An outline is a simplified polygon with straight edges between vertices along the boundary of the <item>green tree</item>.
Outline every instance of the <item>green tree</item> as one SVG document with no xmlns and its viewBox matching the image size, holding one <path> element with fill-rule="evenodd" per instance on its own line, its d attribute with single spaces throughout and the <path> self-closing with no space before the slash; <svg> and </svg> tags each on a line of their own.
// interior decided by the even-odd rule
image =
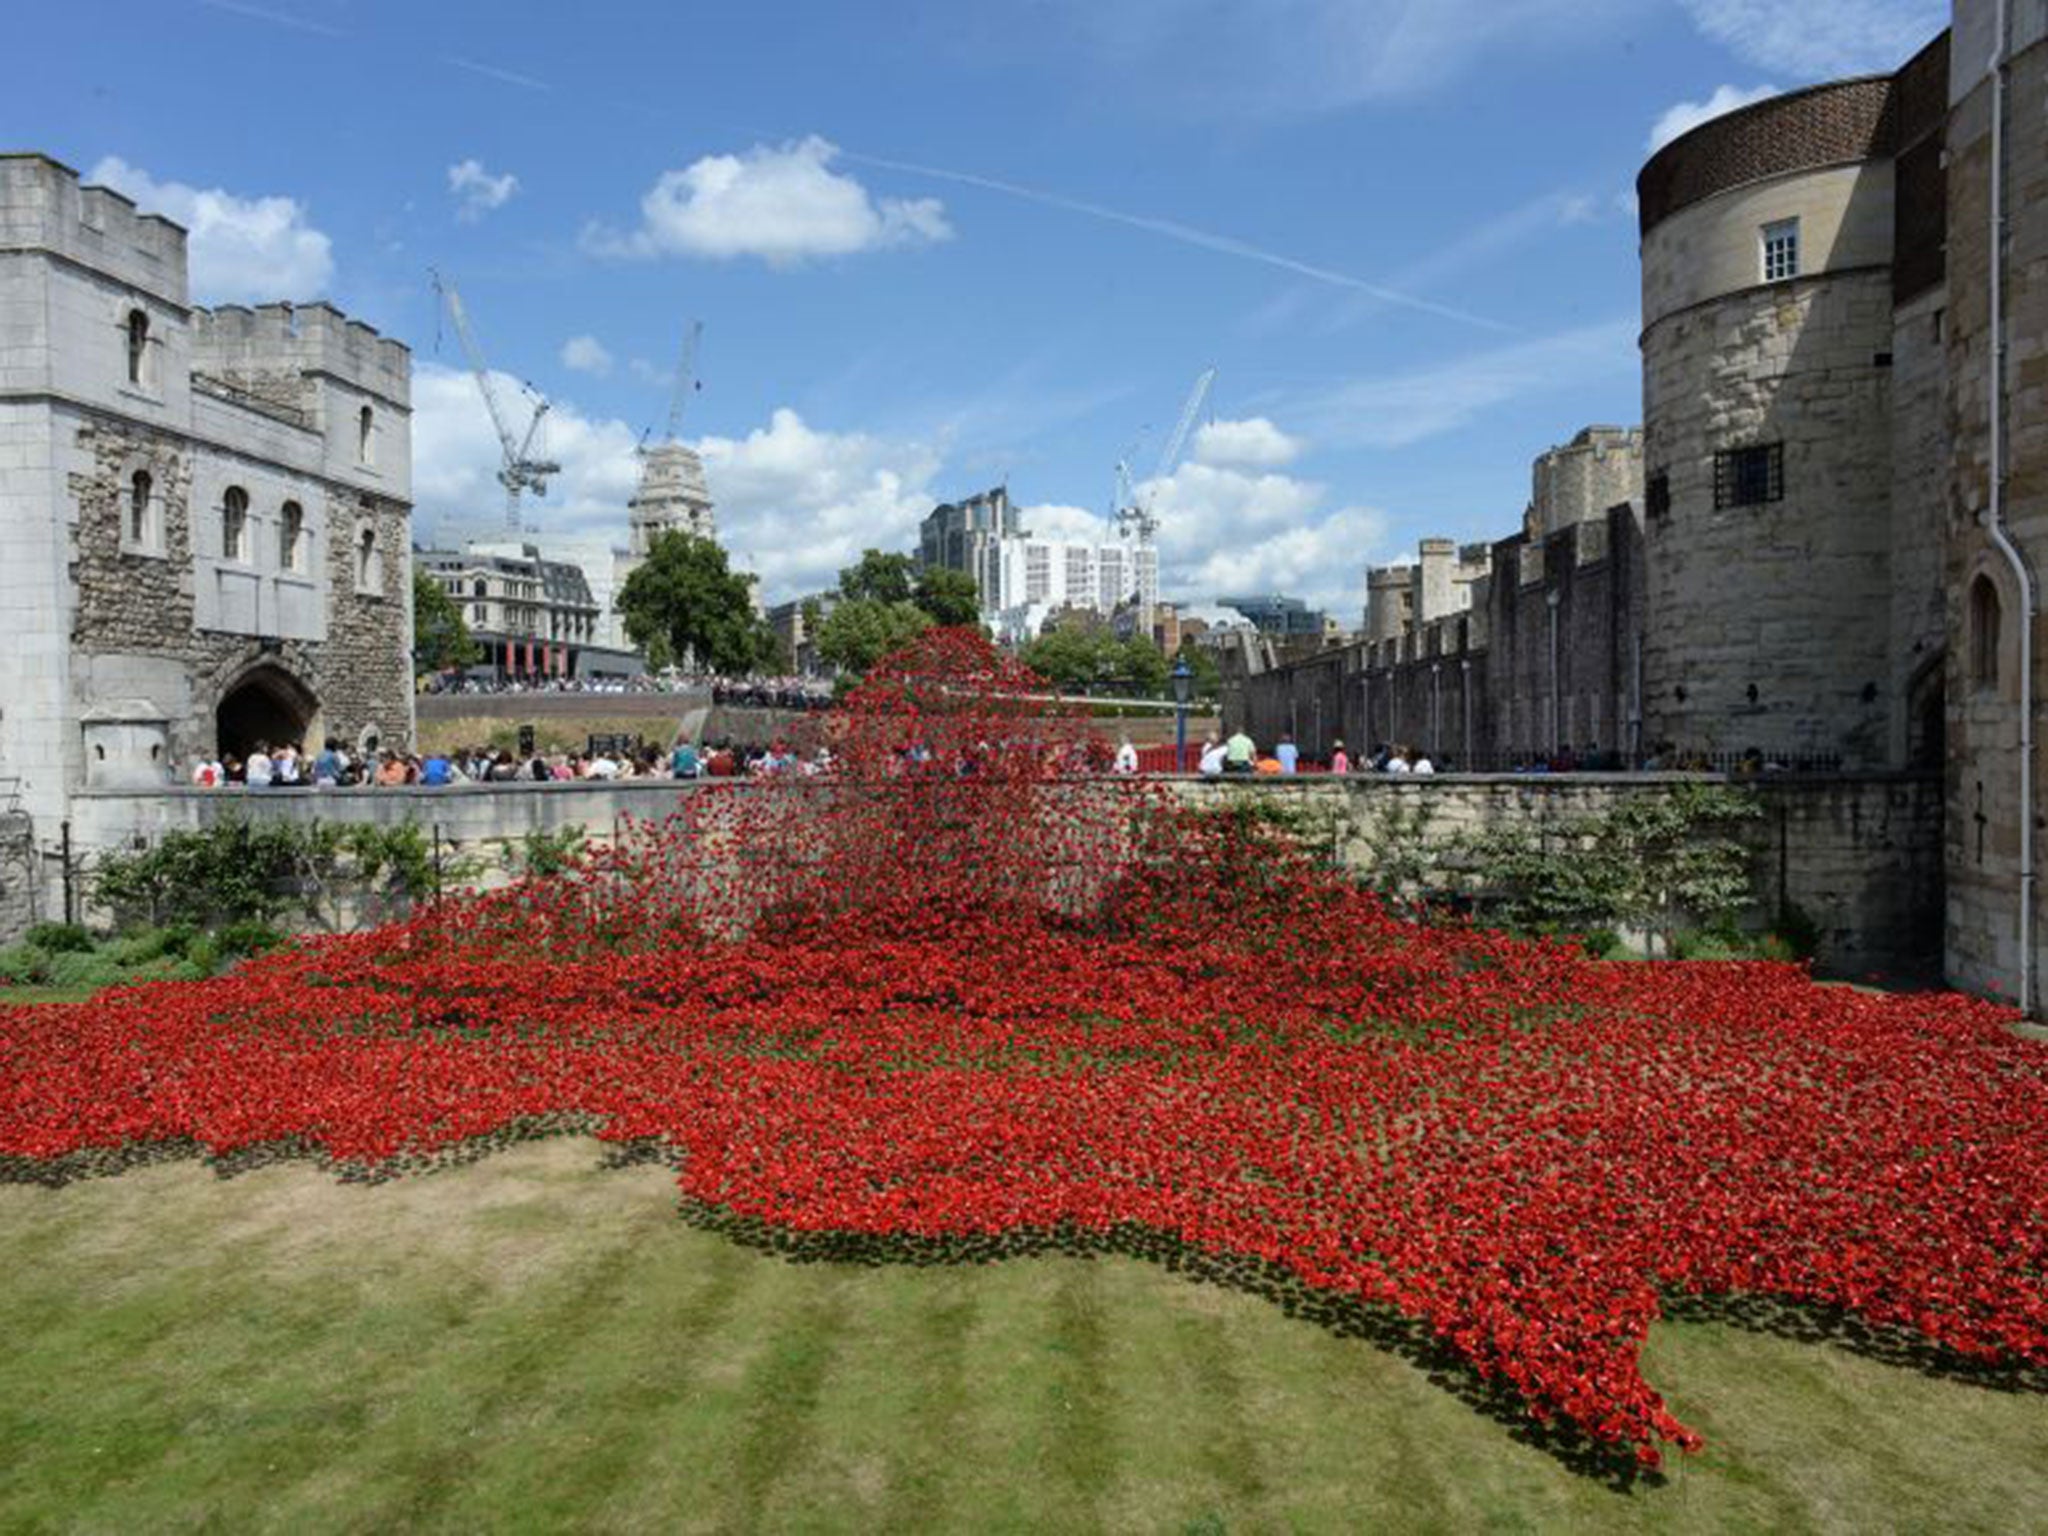
<svg viewBox="0 0 2048 1536">
<path fill-rule="evenodd" d="M 1128 684 L 1134 696 L 1147 698 L 1164 697 L 1168 692 L 1170 677 L 1169 664 L 1157 644 L 1148 637 L 1134 636 L 1122 643 L 1118 650 L 1115 669 L 1117 679 Z"/>
<path fill-rule="evenodd" d="M 967 573 L 940 567 L 927 567 L 918 573 L 911 600 L 939 626 L 975 625 L 980 621 L 979 585 Z"/>
<path fill-rule="evenodd" d="M 725 550 L 711 539 L 677 531 L 656 534 L 645 561 L 632 571 L 615 601 L 630 639 L 657 666 L 693 659 L 694 664 L 720 674 L 741 674 L 761 666 L 772 653 L 772 634 L 756 614 L 752 602 L 753 576 L 730 571 Z"/>
<path fill-rule="evenodd" d="M 857 599 L 840 602 L 819 626 L 814 644 L 818 657 L 850 674 L 864 674 L 879 659 L 906 644 L 933 625 L 931 617 L 913 603 Z"/>
<path fill-rule="evenodd" d="M 863 552 L 859 564 L 841 569 L 839 584 L 841 595 L 849 601 L 869 601 L 885 604 L 913 602 L 917 581 L 916 561 L 909 555 L 885 552 L 872 548 Z"/>
<path fill-rule="evenodd" d="M 482 654 L 463 618 L 460 606 L 433 576 L 416 567 L 413 574 L 415 668 L 420 671 L 439 671 L 473 664 Z"/>
<path fill-rule="evenodd" d="M 1192 678 L 1192 693 L 1195 698 L 1214 699 L 1220 695 L 1222 682 L 1220 666 L 1212 652 L 1190 640 L 1184 640 L 1177 654 L 1177 659 L 1186 659 Z"/>
</svg>

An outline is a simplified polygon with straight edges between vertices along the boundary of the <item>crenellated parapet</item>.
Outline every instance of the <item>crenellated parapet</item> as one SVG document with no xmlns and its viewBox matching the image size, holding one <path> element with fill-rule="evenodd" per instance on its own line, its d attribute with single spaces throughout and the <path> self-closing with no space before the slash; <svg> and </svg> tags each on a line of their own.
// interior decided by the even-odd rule
<svg viewBox="0 0 2048 1536">
<path fill-rule="evenodd" d="M 77 170 L 40 153 L 0 153 L 0 249 L 42 250 L 108 276 L 177 308 L 188 303 L 185 229 L 160 215 L 142 213 L 131 199 L 111 189 L 82 183 Z"/>
</svg>

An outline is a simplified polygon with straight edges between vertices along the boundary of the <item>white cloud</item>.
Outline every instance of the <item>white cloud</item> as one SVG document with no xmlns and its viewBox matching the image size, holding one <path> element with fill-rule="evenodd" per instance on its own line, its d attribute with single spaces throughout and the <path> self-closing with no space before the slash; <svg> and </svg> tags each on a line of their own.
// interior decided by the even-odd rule
<svg viewBox="0 0 2048 1536">
<path fill-rule="evenodd" d="M 1278 467 L 1290 462 L 1301 453 L 1302 443 L 1280 430 L 1267 417 L 1259 416 L 1246 419 L 1212 421 L 1199 428 L 1193 438 L 1192 457 L 1202 463 L 1214 466 L 1237 465 L 1256 467 Z"/>
<path fill-rule="evenodd" d="M 1823 4 L 1785 4 L 1780 0 L 1681 0 L 1699 30 L 1752 65 L 1789 71 L 1807 80 L 1896 68 L 1938 33 L 1949 20 L 1949 0 L 1828 0 Z"/>
<path fill-rule="evenodd" d="M 1522 397 L 1637 372 L 1640 366 L 1637 348 L 1638 321 L 1634 317 L 1602 322 L 1394 375 L 1345 383 L 1290 399 L 1287 414 L 1303 421 L 1319 441 L 1356 447 L 1399 448 L 1462 428 L 1492 408 Z"/>
<path fill-rule="evenodd" d="M 1280 473 L 1257 473 L 1194 462 L 1140 488 L 1158 519 L 1164 594 L 1200 603 L 1221 594 L 1276 591 L 1296 595 L 1341 614 L 1356 607 L 1365 564 L 1379 557 L 1389 526 L 1384 512 L 1354 504 L 1329 508 L 1327 486 Z"/>
<path fill-rule="evenodd" d="M 499 175 L 490 174 L 479 160 L 472 157 L 450 166 L 447 172 L 449 190 L 457 198 L 457 218 L 465 222 L 476 222 L 487 213 L 503 206 L 520 189 L 517 177 L 509 172 Z"/>
<path fill-rule="evenodd" d="M 117 157 L 108 156 L 92 167 L 87 180 L 112 188 L 135 201 L 144 212 L 162 214 L 188 230 L 189 281 L 195 300 L 203 303 L 305 300 L 321 297 L 328 289 L 334 271 L 330 238 L 307 223 L 307 210 L 298 200 L 284 196 L 240 197 L 219 188 L 199 189 L 174 181 L 161 182 Z"/>
<path fill-rule="evenodd" d="M 625 235 L 595 225 L 584 232 L 585 247 L 599 254 L 645 257 L 683 256 L 722 260 L 754 256 L 776 266 L 879 249 L 926 244 L 951 238 L 953 233 L 939 199 L 874 198 L 857 179 L 830 169 L 839 150 L 816 135 L 778 146 L 756 145 L 743 154 L 705 156 L 682 169 L 664 172 L 641 200 L 641 226 Z"/>
<path fill-rule="evenodd" d="M 739 567 L 759 573 L 770 602 L 828 587 L 868 547 L 907 549 L 915 544 L 917 524 L 937 500 L 930 487 L 939 469 L 939 455 L 921 444 L 813 429 L 792 409 L 775 410 L 768 423 L 739 438 L 709 436 L 698 440 L 721 539 Z M 421 362 L 413 374 L 414 491 L 420 527 L 443 539 L 501 524 L 504 497 L 496 481 L 500 447 L 472 375 L 437 363 Z M 544 498 L 527 498 L 522 511 L 530 526 L 563 536 L 608 535 L 623 546 L 628 530 L 626 504 L 639 482 L 638 428 L 618 419 L 587 417 L 571 400 L 557 399 L 545 420 L 543 452 L 563 465 Z M 511 376 L 493 373 L 494 384 L 507 402 L 522 398 L 521 386 Z M 528 407 L 515 407 L 514 429 L 523 431 Z"/>
<path fill-rule="evenodd" d="M 1703 102 L 1680 101 L 1665 111 L 1653 126 L 1648 137 L 1646 148 L 1653 153 L 1672 141 L 1702 124 L 1743 107 L 1779 94 L 1777 86 L 1766 83 L 1745 89 L 1725 84 L 1720 86 Z"/>
<path fill-rule="evenodd" d="M 747 567 L 762 575 L 764 592 L 771 601 L 825 588 L 868 547 L 902 551 L 915 546 L 918 523 L 936 501 L 930 487 L 941 466 L 937 453 L 922 444 L 888 440 L 861 433 L 837 433 L 814 430 L 792 408 L 774 410 L 768 425 L 737 439 L 711 436 L 696 441 L 716 507 L 721 537 Z"/>
<path fill-rule="evenodd" d="M 600 377 L 608 376 L 613 366 L 613 358 L 607 349 L 592 335 L 580 334 L 566 340 L 560 350 L 560 361 L 567 369 Z"/>
</svg>

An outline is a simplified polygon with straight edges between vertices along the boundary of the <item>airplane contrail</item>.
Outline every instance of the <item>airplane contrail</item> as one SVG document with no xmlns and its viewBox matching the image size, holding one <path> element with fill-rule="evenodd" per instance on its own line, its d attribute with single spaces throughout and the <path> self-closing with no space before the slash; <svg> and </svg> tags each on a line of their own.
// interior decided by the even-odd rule
<svg viewBox="0 0 2048 1536">
<path fill-rule="evenodd" d="M 1363 293 L 1388 304 L 1498 332 L 1517 333 L 1512 325 L 1375 284 L 1350 274 L 1306 262 L 1237 239 L 1167 219 L 1131 213 L 1041 189 L 966 172 L 841 150 L 843 159 L 865 165 L 986 190 L 1149 232 L 1203 249 L 1265 264 L 1309 279 Z"/>
</svg>

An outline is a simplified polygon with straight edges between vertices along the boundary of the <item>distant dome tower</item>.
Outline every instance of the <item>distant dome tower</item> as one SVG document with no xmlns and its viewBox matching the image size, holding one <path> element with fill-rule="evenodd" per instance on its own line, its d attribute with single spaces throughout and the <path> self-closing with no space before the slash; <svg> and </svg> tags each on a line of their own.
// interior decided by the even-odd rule
<svg viewBox="0 0 2048 1536">
<path fill-rule="evenodd" d="M 630 524 L 630 552 L 635 562 L 645 558 L 657 533 L 681 532 L 708 538 L 716 537 L 713 506 L 707 487 L 702 461 L 696 451 L 678 440 L 667 440 L 649 448 L 644 452 L 643 469 L 638 489 L 628 504 Z"/>
</svg>

